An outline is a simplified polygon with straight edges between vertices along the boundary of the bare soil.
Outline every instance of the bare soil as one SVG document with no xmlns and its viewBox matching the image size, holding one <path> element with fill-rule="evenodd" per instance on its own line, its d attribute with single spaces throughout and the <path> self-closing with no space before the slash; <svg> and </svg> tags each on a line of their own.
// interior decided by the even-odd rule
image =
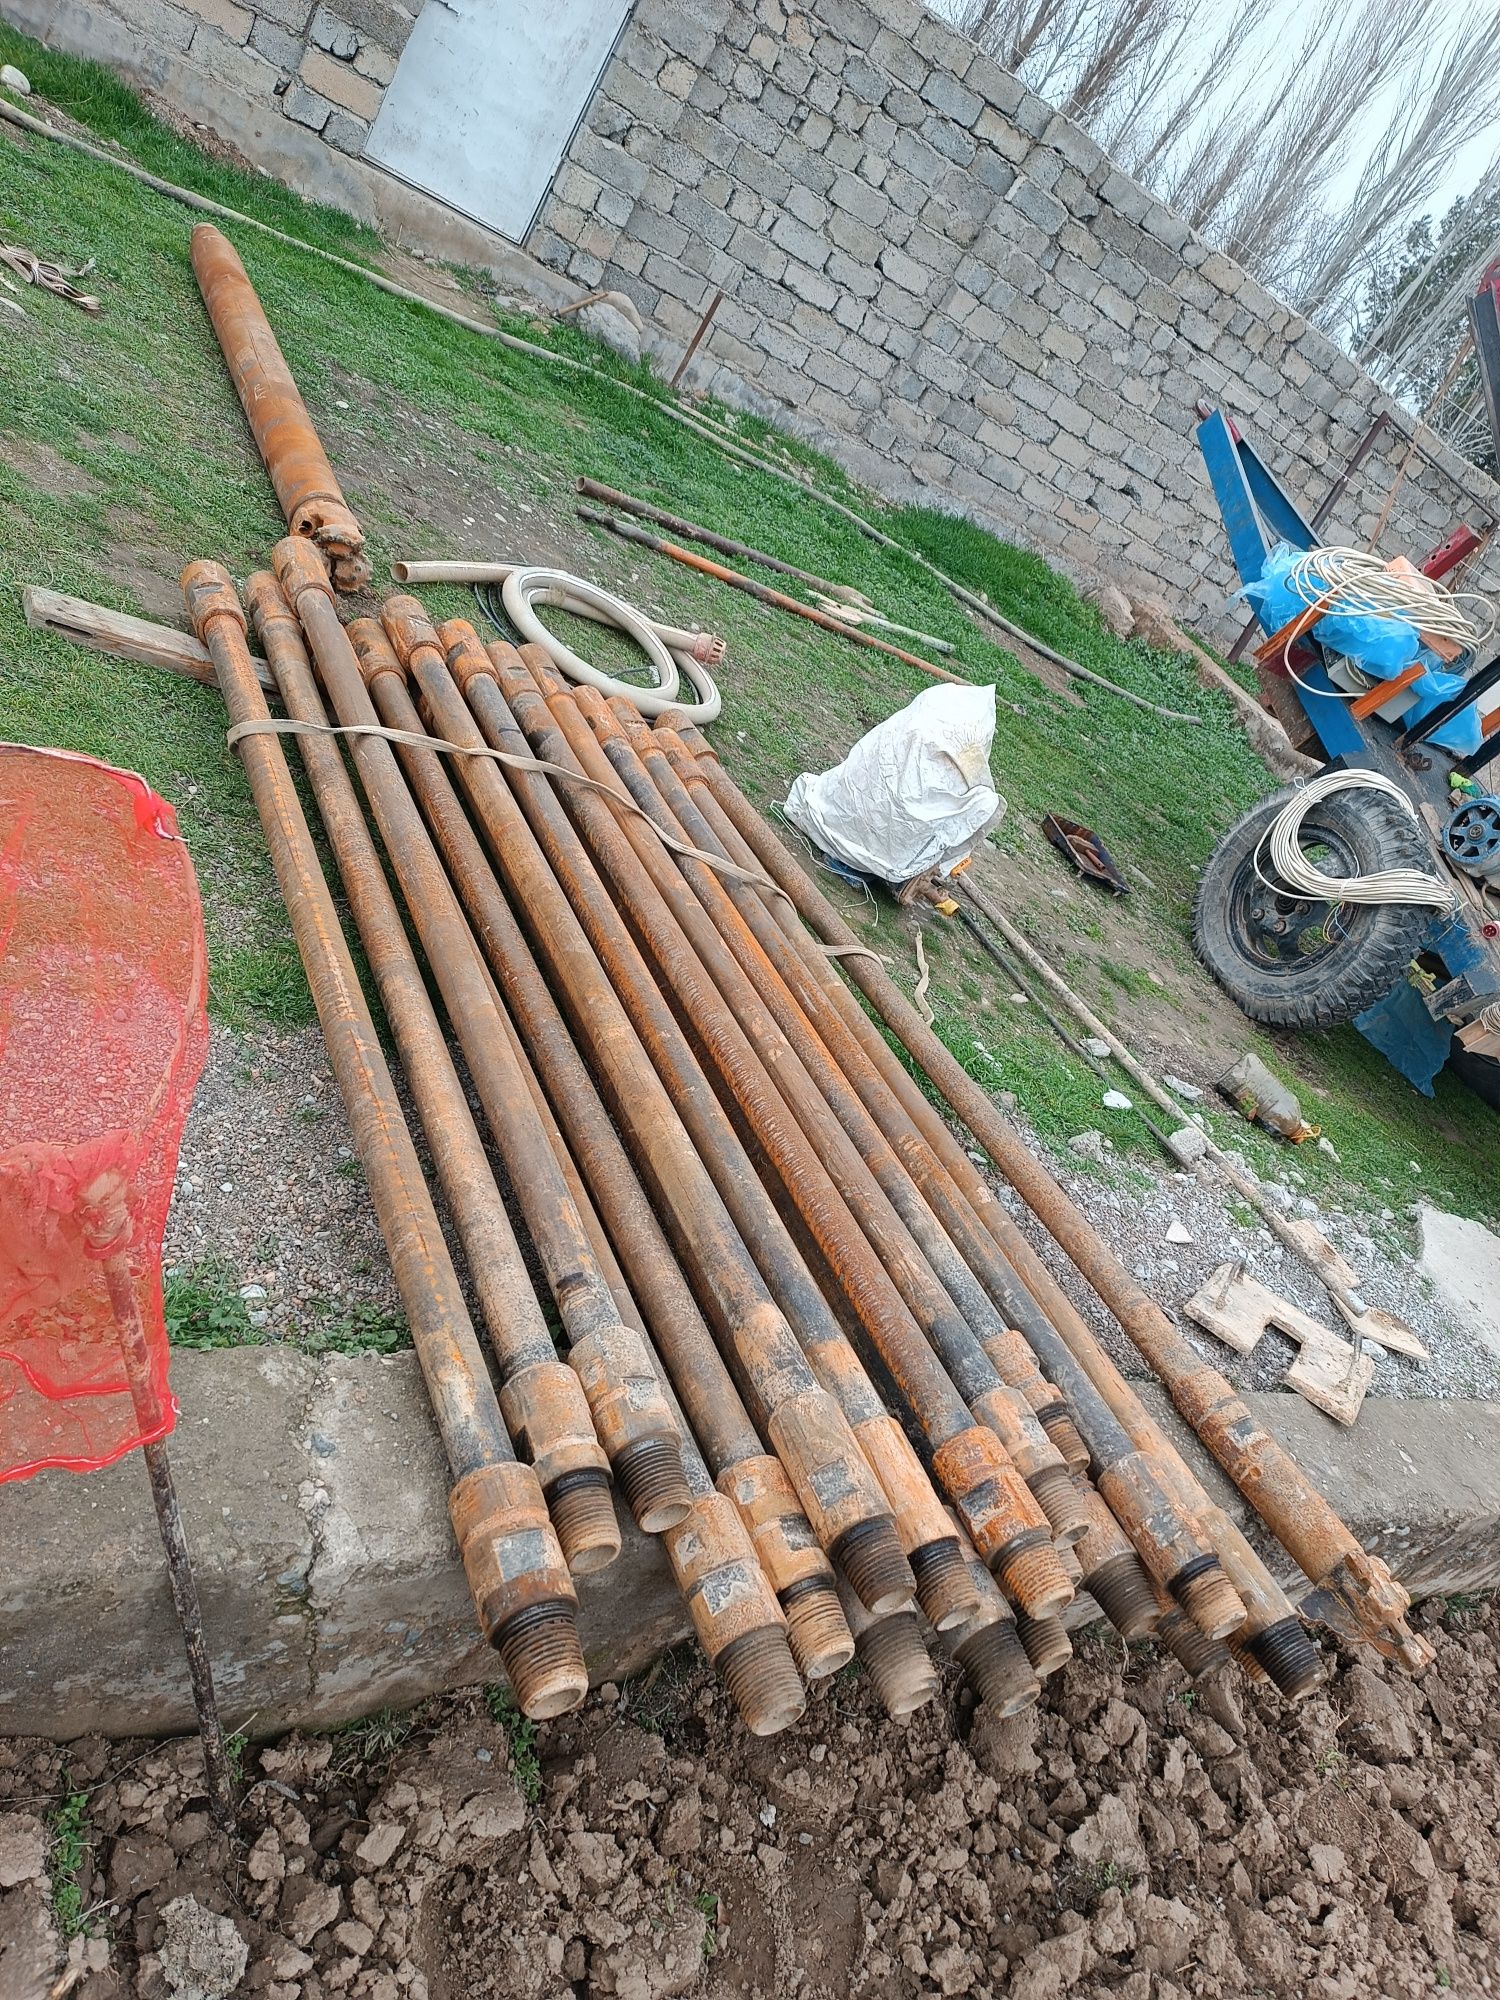
<svg viewBox="0 0 1500 2000">
<path fill-rule="evenodd" d="M 214 1831 L 204 1811 L 197 1744 L 0 1744 L 0 1994 L 6 1999 L 141 2000 L 232 1991 L 273 2000 L 635 2000 L 911 2000 L 935 1994 L 985 2000 L 1252 2000 L 1398 2000 L 1437 1989 L 1475 2000 L 1500 1982 L 1500 1832 L 1496 1826 L 1500 1608 L 1432 1606 L 1417 1615 L 1437 1647 L 1437 1665 L 1419 1685 L 1346 1657 L 1330 1658 L 1328 1683 L 1296 1711 L 1237 1677 L 1189 1684 L 1170 1660 L 1095 1633 L 1027 1715 L 1001 1722 L 947 1682 L 941 1700 L 901 1727 L 885 1721 L 857 1670 L 817 1691 L 801 1726 L 768 1742 L 748 1737 L 697 1656 L 673 1655 L 644 1682 L 602 1690 L 576 1715 L 511 1739 L 477 1692 L 323 1738 L 292 1738 L 248 1752 L 243 1826 L 235 1842 Z M 77 1881 L 91 1937 L 63 1944 L 52 1921 L 46 1821 L 68 1794 L 86 1794 L 87 1856 Z"/>
</svg>

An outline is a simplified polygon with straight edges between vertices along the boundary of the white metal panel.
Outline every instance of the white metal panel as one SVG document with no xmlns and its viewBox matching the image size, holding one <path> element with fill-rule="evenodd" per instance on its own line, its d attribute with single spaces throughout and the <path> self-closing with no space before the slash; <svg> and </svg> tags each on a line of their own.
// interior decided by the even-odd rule
<svg viewBox="0 0 1500 2000">
<path fill-rule="evenodd" d="M 632 5 L 632 0 L 545 0 L 545 5 L 516 4 L 516 0 L 426 0 L 386 91 L 364 149 L 367 158 L 514 241 L 525 239 Z"/>
</svg>

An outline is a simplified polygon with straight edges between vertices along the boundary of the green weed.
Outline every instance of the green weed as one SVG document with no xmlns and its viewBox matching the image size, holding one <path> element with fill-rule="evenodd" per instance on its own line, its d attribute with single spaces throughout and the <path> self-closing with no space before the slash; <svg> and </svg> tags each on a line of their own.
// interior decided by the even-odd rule
<svg viewBox="0 0 1500 2000">
<path fill-rule="evenodd" d="M 492 1717 L 505 1735 L 513 1775 L 524 1799 L 533 1806 L 540 1799 L 543 1787 L 540 1762 L 537 1748 L 538 1726 L 536 1721 L 521 1714 L 510 1688 L 502 1684 L 491 1684 L 484 1689 L 486 1704 Z"/>
<path fill-rule="evenodd" d="M 702 1951 L 705 1962 L 712 1960 L 717 1954 L 717 1928 L 720 1899 L 717 1892 L 710 1890 L 703 1890 L 694 1897 L 695 1906 L 704 1916 L 706 1921 L 702 1944 Z"/>
<path fill-rule="evenodd" d="M 89 1818 L 89 1799 L 86 1791 L 68 1791 L 50 1816 L 51 1843 L 48 1866 L 52 1885 L 52 1910 L 63 1938 L 94 1935 L 94 1912 L 84 1904 L 84 1880 L 91 1858 L 94 1837 Z"/>
<path fill-rule="evenodd" d="M 251 1325 L 247 1308 L 230 1269 L 222 1259 L 208 1258 L 165 1272 L 163 1288 L 164 1315 L 170 1344 L 189 1349 L 223 1348 L 257 1343 L 262 1335 Z"/>
</svg>

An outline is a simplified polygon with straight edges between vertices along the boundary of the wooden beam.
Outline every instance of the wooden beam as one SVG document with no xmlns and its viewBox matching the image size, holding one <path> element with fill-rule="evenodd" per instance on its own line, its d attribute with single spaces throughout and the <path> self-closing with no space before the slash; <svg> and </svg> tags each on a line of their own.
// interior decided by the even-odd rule
<svg viewBox="0 0 1500 2000">
<path fill-rule="evenodd" d="M 217 685 L 209 653 L 194 636 L 171 626 L 150 621 L 37 586 L 24 586 L 21 600 L 28 625 L 101 653 L 156 666 L 211 686 Z M 274 695 L 275 681 L 262 659 L 252 661 L 262 687 Z"/>
</svg>

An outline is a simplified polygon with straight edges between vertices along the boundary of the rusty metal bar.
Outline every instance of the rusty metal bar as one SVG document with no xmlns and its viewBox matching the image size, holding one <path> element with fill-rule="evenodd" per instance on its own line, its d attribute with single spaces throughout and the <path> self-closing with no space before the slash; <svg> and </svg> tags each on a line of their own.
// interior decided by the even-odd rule
<svg viewBox="0 0 1500 2000">
<path fill-rule="evenodd" d="M 863 1600 L 883 1609 L 906 1601 L 914 1587 L 886 1504 L 835 1401 L 816 1380 L 706 1166 L 704 1153 L 734 1138 L 670 1010 L 647 973 L 630 934 L 590 865 L 549 780 L 518 775 L 506 784 L 490 765 L 464 758 L 457 774 L 486 831 L 496 861 L 583 1045 L 590 1050 L 613 1107 L 730 1355 L 741 1364 L 744 1390 L 822 1545 L 846 1572 Z M 484 741 L 457 689 L 433 630 L 415 599 L 390 599 L 385 623 L 439 732 L 458 741 Z M 513 751 L 529 755 L 500 695 L 492 664 L 477 642 L 454 666 L 475 703 L 492 693 Z M 670 1096 L 652 1061 L 657 1052 L 663 1072 L 674 1082 Z M 766 1226 L 781 1227 L 770 1210 Z"/>
<path fill-rule="evenodd" d="M 340 1087 L 454 1479 L 449 1509 L 483 1631 L 497 1648 L 524 1713 L 544 1717 L 578 1705 L 588 1686 L 575 1626 L 576 1596 L 534 1471 L 514 1456 L 427 1188 L 280 744 L 270 736 L 246 737 L 240 753 L 309 981 L 335 1078 Z M 208 648 L 233 723 L 270 720 L 245 642 L 245 619 L 228 573 L 215 563 L 197 563 L 183 573 L 183 592 L 195 631 Z"/>
<path fill-rule="evenodd" d="M 598 1443 L 586 1396 L 576 1372 L 559 1361 L 468 1103 L 343 757 L 330 737 L 312 733 L 299 738 L 302 758 L 443 1190 L 458 1230 L 500 1372 L 500 1403 L 508 1428 L 537 1472 L 569 1568 L 575 1575 L 602 1567 L 619 1552 L 620 1537 L 610 1496 L 608 1460 Z M 260 571 L 247 581 L 246 602 L 288 715 L 317 729 L 328 721 L 299 625 L 272 574 Z"/>
<path fill-rule="evenodd" d="M 655 1534 L 686 1513 L 691 1500 L 682 1481 L 678 1431 L 637 1340 L 620 1321 L 535 1110 L 493 984 L 389 743 L 375 735 L 353 738 L 356 769 L 517 1198 L 568 1336 L 571 1362 L 583 1385 L 598 1436 L 638 1525 Z M 336 613 L 328 580 L 310 543 L 288 537 L 272 553 L 277 576 L 306 633 L 327 693 L 343 726 L 380 726 L 362 675 L 395 664 L 378 626 L 367 620 L 362 638 L 385 655 L 374 668 L 363 664 Z"/>
<path fill-rule="evenodd" d="M 921 1066 L 961 1120 L 1108 1307 L 1170 1393 L 1177 1408 L 1315 1586 L 1306 1610 L 1419 1673 L 1430 1663 L 1431 1649 L 1404 1621 L 1411 1600 L 1380 1560 L 1367 1554 L 1289 1454 L 1260 1428 L 1222 1375 L 1207 1365 L 1121 1265 L 1109 1247 L 874 960 L 850 954 L 842 962 L 881 1020 Z M 682 738 L 700 757 L 700 769 L 756 857 L 826 944 L 857 947 L 860 941 L 731 781 L 699 734 L 687 729 Z M 982 1217 L 1031 1289 L 1041 1262 L 997 1203 Z M 1078 1358 L 1105 1392 L 1090 1356 L 1075 1349 Z M 1072 1330 L 1059 1315 L 1059 1329 L 1073 1346 Z"/>
<path fill-rule="evenodd" d="M 234 247 L 216 226 L 202 222 L 192 230 L 191 255 L 195 276 L 233 383 L 292 534 L 311 538 L 331 563 L 338 589 L 354 591 L 370 582 L 370 566 L 363 554 L 364 535 L 340 488 L 268 320 Z"/>
</svg>

